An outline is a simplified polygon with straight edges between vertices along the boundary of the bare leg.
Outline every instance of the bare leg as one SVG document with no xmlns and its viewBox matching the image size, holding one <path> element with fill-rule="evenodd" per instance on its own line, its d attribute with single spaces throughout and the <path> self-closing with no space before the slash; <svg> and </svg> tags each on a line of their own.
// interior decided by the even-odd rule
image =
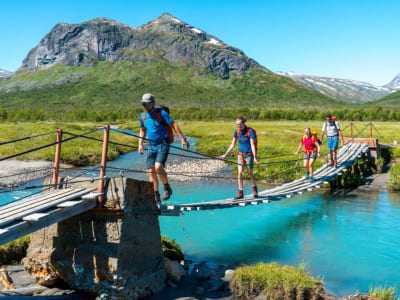
<svg viewBox="0 0 400 300">
<path fill-rule="evenodd" d="M 256 184 L 256 181 L 254 177 L 253 170 L 251 168 L 247 168 L 249 176 L 251 180 L 253 186 L 257 185 Z"/>
<path fill-rule="evenodd" d="M 309 173 L 312 178 L 313 175 L 313 165 L 315 161 L 316 160 L 311 158 L 309 162 Z"/>
<path fill-rule="evenodd" d="M 238 165 L 238 182 L 239 190 L 243 190 L 243 167 L 242 165 Z"/>
<path fill-rule="evenodd" d="M 153 184 L 154 193 L 155 191 L 156 193 L 159 189 L 159 184 L 156 172 L 156 169 L 154 168 L 150 168 L 148 169 L 150 182 L 154 183 Z"/>
<path fill-rule="evenodd" d="M 157 173 L 158 176 L 163 184 L 169 183 L 168 182 L 168 178 L 164 168 L 162 164 L 156 162 L 155 165 L 155 169 Z"/>
<path fill-rule="evenodd" d="M 308 172 L 309 170 L 309 160 L 303 160 L 305 172 Z"/>
<path fill-rule="evenodd" d="M 332 152 L 334 164 L 335 166 L 337 163 L 337 155 L 336 150 L 333 150 Z"/>
</svg>

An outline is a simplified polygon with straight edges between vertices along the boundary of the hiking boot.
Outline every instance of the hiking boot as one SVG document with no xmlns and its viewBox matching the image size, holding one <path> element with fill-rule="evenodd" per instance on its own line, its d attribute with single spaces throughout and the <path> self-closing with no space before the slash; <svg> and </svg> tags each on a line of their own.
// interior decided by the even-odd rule
<svg viewBox="0 0 400 300">
<path fill-rule="evenodd" d="M 337 161 L 334 161 L 333 166 L 334 164 L 334 168 L 337 168 Z"/>
<path fill-rule="evenodd" d="M 172 190 L 169 184 L 168 183 L 164 185 L 164 188 L 162 200 L 165 201 L 169 199 L 172 194 Z"/>
<path fill-rule="evenodd" d="M 309 179 L 309 182 L 313 182 L 314 180 L 312 176 L 311 176 L 307 179 Z"/>
<path fill-rule="evenodd" d="M 309 176 L 309 172 L 306 172 L 305 175 L 306 180 Z"/>
<path fill-rule="evenodd" d="M 254 198 L 258 198 L 258 190 L 256 185 L 252 187 L 253 195 Z"/>
<path fill-rule="evenodd" d="M 160 197 L 160 193 L 157 191 L 153 193 L 155 201 L 158 203 L 162 202 L 161 201 Z"/>
<path fill-rule="evenodd" d="M 239 200 L 244 198 L 243 194 L 243 190 L 239 190 L 237 196 L 234 197 L 234 200 Z"/>
</svg>

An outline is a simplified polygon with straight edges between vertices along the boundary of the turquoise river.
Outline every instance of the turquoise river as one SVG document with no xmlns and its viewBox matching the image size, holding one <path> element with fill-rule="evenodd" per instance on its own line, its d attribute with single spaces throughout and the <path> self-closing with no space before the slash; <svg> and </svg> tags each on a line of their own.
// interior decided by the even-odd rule
<svg viewBox="0 0 400 300">
<path fill-rule="evenodd" d="M 308 193 L 304 195 L 256 206 L 240 207 L 222 210 L 187 212 L 182 217 L 160 217 L 161 232 L 176 241 L 181 245 L 186 257 L 194 261 L 206 260 L 212 263 L 235 265 L 262 262 L 275 262 L 297 266 L 304 262 L 309 272 L 322 278 L 327 291 L 340 296 L 357 292 L 367 293 L 369 287 L 378 285 L 399 286 L 400 272 L 400 194 L 385 191 L 364 193 L 366 192 L 353 192 L 333 194 L 329 192 Z M 208 201 L 230 197 L 236 192 L 236 182 L 209 181 L 171 182 L 174 193 L 169 203 L 184 203 L 202 201 Z M 129 153 L 110 163 L 110 165 L 126 168 L 144 169 L 144 157 L 134 153 Z M 11 194 L 0 194 L 0 203 L 5 203 L 21 196 L 24 192 L 15 192 Z M 144 177 L 126 173 L 125 175 L 137 178 Z M 97 174 L 88 174 L 85 176 L 94 176 Z M 32 184 L 41 183 L 35 180 Z M 250 192 L 249 184 L 246 191 Z"/>
</svg>

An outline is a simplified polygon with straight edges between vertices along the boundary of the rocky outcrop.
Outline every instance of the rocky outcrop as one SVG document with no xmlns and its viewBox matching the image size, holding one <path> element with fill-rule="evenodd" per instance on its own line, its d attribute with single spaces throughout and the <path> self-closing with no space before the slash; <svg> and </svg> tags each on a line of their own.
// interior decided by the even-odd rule
<svg viewBox="0 0 400 300">
<path fill-rule="evenodd" d="M 113 178 L 106 181 L 106 187 L 107 191 L 106 204 L 118 201 L 118 205 L 121 209 L 110 211 L 98 211 L 79 215 L 36 232 L 31 235 L 31 241 L 26 258 L 23 261 L 24 267 L 41 285 L 51 285 L 60 279 L 73 289 L 84 291 L 94 294 L 111 296 L 115 299 L 135 299 L 157 293 L 165 287 L 165 277 L 164 260 L 161 248 L 161 240 L 158 219 L 158 210 L 154 202 L 151 183 L 124 178 Z M 97 186 L 96 182 L 88 185 Z"/>
<path fill-rule="evenodd" d="M 37 70 L 45 69 L 57 64 L 62 64 L 75 66 L 84 65 L 94 65 L 101 61 L 133 60 L 143 62 L 153 62 L 161 59 L 186 67 L 198 68 L 200 72 L 212 73 L 222 78 L 227 78 L 234 74 L 241 74 L 253 67 L 261 67 L 258 63 L 246 56 L 241 50 L 225 44 L 219 39 L 168 14 L 165 13 L 156 19 L 146 24 L 136 28 L 105 18 L 99 18 L 79 24 L 71 24 L 61 23 L 56 25 L 40 42 L 38 46 L 31 50 L 23 62 L 22 68 Z"/>
</svg>

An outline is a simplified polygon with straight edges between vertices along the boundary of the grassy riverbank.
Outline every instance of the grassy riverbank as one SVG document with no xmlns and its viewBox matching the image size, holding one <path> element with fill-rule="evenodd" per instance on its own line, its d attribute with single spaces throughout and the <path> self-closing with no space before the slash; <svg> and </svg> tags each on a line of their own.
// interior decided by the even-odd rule
<svg viewBox="0 0 400 300">
<path fill-rule="evenodd" d="M 55 142 L 57 128 L 61 128 L 66 131 L 76 134 L 81 134 L 101 126 L 103 124 L 89 123 L 65 123 L 61 124 L 43 122 L 39 123 L 0 123 L 0 143 L 6 141 L 23 137 L 36 135 L 53 131 L 54 134 L 0 146 L 0 157 L 15 154 L 21 152 L 47 144 Z M 78 138 L 62 144 L 61 159 L 63 163 L 70 164 L 77 166 L 85 166 L 92 165 L 99 162 L 101 158 L 102 142 Z M 54 161 L 55 145 L 47 148 L 17 157 L 17 159 L 26 160 L 41 160 Z M 112 160 L 118 157 L 121 153 L 125 153 L 132 150 L 130 148 L 112 145 L 110 145 L 108 152 L 108 159 Z M 121 134 L 112 134 L 112 140 L 121 143 L 133 145 L 137 145 L 137 140 L 128 137 Z M 103 132 L 96 132 L 88 135 L 103 140 Z M 63 139 L 71 137 L 71 135 L 64 134 Z"/>
<path fill-rule="evenodd" d="M 303 174 L 302 165 L 302 156 L 293 154 L 297 148 L 304 129 L 308 127 L 317 130 L 319 136 L 323 121 L 253 121 L 249 120 L 247 125 L 257 130 L 259 155 L 261 164 L 255 167 L 255 174 L 258 179 L 268 179 L 268 181 L 283 181 L 292 180 Z M 231 142 L 236 121 L 231 121 L 177 121 L 185 135 L 196 137 L 200 139 L 196 146 L 198 151 L 215 156 L 223 155 Z M 0 143 L 7 140 L 38 134 L 54 130 L 59 127 L 74 133 L 82 133 L 103 125 L 96 123 L 68 123 L 62 124 L 42 122 L 43 123 L 0 123 Z M 100 161 L 101 151 L 101 142 L 83 139 L 75 139 L 63 145 L 61 157 L 62 162 L 79 166 L 91 165 Z M 54 142 L 55 134 L 53 135 L 6 145 L 0 146 L 0 157 L 16 153 L 48 143 Z M 400 139 L 400 124 L 393 122 L 373 122 L 383 137 L 379 141 L 390 142 Z M 40 160 L 53 160 L 55 146 L 48 148 L 19 157 L 19 159 Z M 133 150 L 127 147 L 109 145 L 108 160 L 116 159 L 120 154 Z M 137 139 L 112 132 L 111 140 L 136 146 Z M 138 120 L 132 122 L 117 124 L 122 128 L 134 129 L 137 133 L 139 127 Z M 315 164 L 316 169 L 326 161 L 326 155 L 322 155 Z M 355 134 L 368 123 L 356 123 Z M 91 136 L 102 139 L 102 132 L 95 132 Z M 324 139 L 321 152 L 327 154 L 326 143 Z M 350 133 L 349 125 L 344 131 L 344 135 L 349 137 Z M 360 137 L 368 137 L 368 129 L 367 128 Z M 341 125 L 344 129 L 349 122 L 342 121 Z M 236 161 L 235 153 L 231 153 L 232 161 Z M 275 163 L 284 160 L 286 163 Z"/>
</svg>

